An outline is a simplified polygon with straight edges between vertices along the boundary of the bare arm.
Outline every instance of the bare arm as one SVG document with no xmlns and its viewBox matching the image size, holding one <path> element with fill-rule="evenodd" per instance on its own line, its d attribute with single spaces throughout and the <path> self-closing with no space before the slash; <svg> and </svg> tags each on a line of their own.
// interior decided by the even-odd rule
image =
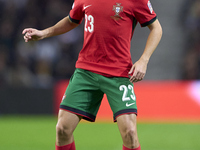
<svg viewBox="0 0 200 150">
<path fill-rule="evenodd" d="M 133 65 L 129 73 L 130 74 L 134 74 L 130 77 L 130 81 L 133 82 L 141 81 L 144 77 L 146 73 L 147 67 L 147 65 L 152 54 L 154 52 L 160 41 L 162 36 L 162 28 L 158 20 L 156 20 L 156 21 L 149 25 L 148 27 L 150 31 L 150 33 L 148 37 L 144 51 L 142 55 L 138 61 Z"/>
<path fill-rule="evenodd" d="M 38 40 L 39 40 L 50 37 L 58 35 L 63 34 L 73 29 L 78 26 L 78 24 L 71 22 L 68 16 L 64 18 L 63 19 L 53 26 L 43 30 L 39 30 L 31 28 L 27 28 L 23 30 L 22 34 L 24 34 L 24 38 L 25 42 L 33 41 Z"/>
</svg>

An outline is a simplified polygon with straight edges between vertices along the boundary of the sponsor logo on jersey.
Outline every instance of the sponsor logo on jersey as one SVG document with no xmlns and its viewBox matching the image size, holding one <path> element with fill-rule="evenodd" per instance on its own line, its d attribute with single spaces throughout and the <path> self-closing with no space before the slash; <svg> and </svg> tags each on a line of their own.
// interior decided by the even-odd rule
<svg viewBox="0 0 200 150">
<path fill-rule="evenodd" d="M 126 107 L 130 107 L 131 106 L 136 104 L 134 103 L 129 103 L 131 104 L 127 103 L 126 102 Z"/>
<path fill-rule="evenodd" d="M 113 10 L 115 13 L 115 15 L 110 17 L 113 19 L 116 20 L 122 19 L 122 17 L 120 15 L 121 12 L 123 12 L 123 6 L 121 6 L 121 3 L 116 3 L 116 5 L 113 5 Z"/>
<path fill-rule="evenodd" d="M 84 6 L 83 10 L 84 8 L 84 10 L 89 7 L 93 5 L 86 5 L 88 6 Z"/>
<path fill-rule="evenodd" d="M 62 98 L 62 102 L 66 97 L 65 93 Z"/>
<path fill-rule="evenodd" d="M 153 8 L 151 4 L 150 0 L 149 0 L 147 4 L 147 5 L 149 9 L 151 14 L 153 13 Z"/>
</svg>

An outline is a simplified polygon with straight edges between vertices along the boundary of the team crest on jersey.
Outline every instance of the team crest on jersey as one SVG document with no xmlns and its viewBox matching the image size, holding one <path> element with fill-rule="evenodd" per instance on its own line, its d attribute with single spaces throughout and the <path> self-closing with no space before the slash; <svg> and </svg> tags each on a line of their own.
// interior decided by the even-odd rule
<svg viewBox="0 0 200 150">
<path fill-rule="evenodd" d="M 115 15 L 110 17 L 116 20 L 122 19 L 122 17 L 120 15 L 121 12 L 123 12 L 123 6 L 121 6 L 121 3 L 116 3 L 116 5 L 113 5 L 113 10 L 115 13 Z"/>
<path fill-rule="evenodd" d="M 147 4 L 148 7 L 152 15 L 153 11 L 153 8 L 151 4 L 150 0 L 149 0 Z"/>
</svg>

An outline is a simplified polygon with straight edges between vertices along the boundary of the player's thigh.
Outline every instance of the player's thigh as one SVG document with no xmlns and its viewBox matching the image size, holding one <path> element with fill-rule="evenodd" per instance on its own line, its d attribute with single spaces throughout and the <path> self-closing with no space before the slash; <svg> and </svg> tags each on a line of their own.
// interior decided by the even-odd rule
<svg viewBox="0 0 200 150">
<path fill-rule="evenodd" d="M 137 118 L 136 114 L 126 114 L 122 115 L 118 117 L 117 118 L 117 123 L 120 128 L 130 127 L 129 126 L 131 127 L 136 126 L 137 122 Z"/>
<path fill-rule="evenodd" d="M 69 133 L 73 133 L 73 132 L 77 126 L 80 121 L 82 117 L 67 111 L 60 109 L 58 115 L 57 130 L 57 131 L 59 130 L 60 131 L 64 131 L 64 130 L 68 132 Z"/>
<path fill-rule="evenodd" d="M 131 148 L 135 148 L 139 147 L 139 141 L 137 133 L 136 116 L 135 114 L 125 114 L 123 115 L 122 115 L 118 117 L 117 118 L 117 122 L 118 126 L 123 142 L 124 146 Z"/>
<path fill-rule="evenodd" d="M 117 118 L 117 122 L 119 130 L 123 137 L 124 134 L 127 134 L 127 132 L 131 132 L 136 139 L 137 137 L 137 119 L 136 114 L 126 114 L 122 115 L 118 117 Z"/>
</svg>

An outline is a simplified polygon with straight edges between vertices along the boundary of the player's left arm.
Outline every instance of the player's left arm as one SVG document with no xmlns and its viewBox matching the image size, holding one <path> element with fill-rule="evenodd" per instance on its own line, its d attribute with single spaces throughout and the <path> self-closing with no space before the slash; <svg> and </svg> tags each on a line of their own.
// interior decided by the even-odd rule
<svg viewBox="0 0 200 150">
<path fill-rule="evenodd" d="M 147 65 L 151 56 L 155 50 L 159 43 L 161 39 L 162 35 L 162 28 L 157 18 L 152 24 L 148 25 L 148 27 L 150 31 L 146 44 L 144 51 L 142 55 L 138 61 L 134 63 L 129 73 L 130 74 L 134 74 L 130 77 L 130 81 L 133 82 L 141 81 L 144 77 L 146 73 L 147 67 Z"/>
</svg>

